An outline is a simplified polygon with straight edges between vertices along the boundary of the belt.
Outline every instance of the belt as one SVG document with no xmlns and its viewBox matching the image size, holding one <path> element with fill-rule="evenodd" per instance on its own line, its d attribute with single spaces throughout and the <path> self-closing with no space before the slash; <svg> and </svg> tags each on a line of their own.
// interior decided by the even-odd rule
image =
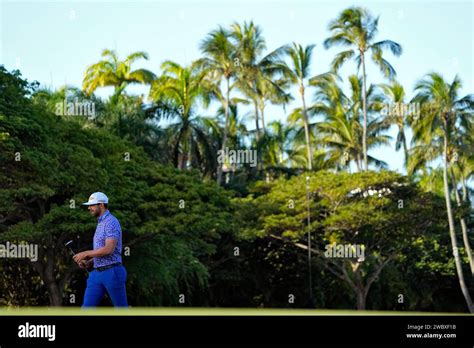
<svg viewBox="0 0 474 348">
<path fill-rule="evenodd" d="M 121 264 L 119 261 L 118 263 L 114 263 L 109 265 L 99 267 L 95 267 L 94 269 L 100 272 L 100 271 L 104 271 L 111 268 L 121 265 Z"/>
</svg>

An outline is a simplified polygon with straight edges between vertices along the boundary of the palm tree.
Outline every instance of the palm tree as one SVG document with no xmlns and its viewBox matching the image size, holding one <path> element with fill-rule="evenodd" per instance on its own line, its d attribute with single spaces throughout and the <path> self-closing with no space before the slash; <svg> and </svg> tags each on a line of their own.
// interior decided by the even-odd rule
<svg viewBox="0 0 474 348">
<path fill-rule="evenodd" d="M 144 104 L 141 96 L 136 96 L 122 95 L 120 102 L 120 107 L 109 107 L 103 112 L 104 116 L 97 120 L 97 122 L 104 122 L 102 126 L 121 138 L 129 141 L 143 148 L 149 155 L 154 160 L 164 163 L 169 163 L 165 153 L 166 143 L 162 143 L 165 133 L 158 123 L 159 118 L 155 112 L 150 112 L 150 108 Z"/>
<path fill-rule="evenodd" d="M 52 90 L 48 88 L 41 88 L 35 91 L 31 99 L 36 103 L 44 105 L 47 109 L 69 121 L 73 121 L 85 128 L 97 126 L 100 118 L 102 118 L 107 105 L 100 99 L 94 95 L 88 96 L 80 89 L 76 87 L 68 85 L 65 85 L 56 90 Z M 83 117 L 76 117 L 78 116 L 85 116 Z"/>
<path fill-rule="evenodd" d="M 110 86 L 114 87 L 114 93 L 111 99 L 111 104 L 116 104 L 121 94 L 128 85 L 133 83 L 150 84 L 156 77 L 151 71 L 144 69 L 131 70 L 131 65 L 139 59 L 144 59 L 148 60 L 148 54 L 144 52 L 135 52 L 127 56 L 125 60 L 120 61 L 115 51 L 104 49 L 102 53 L 103 60 L 89 66 L 84 74 L 83 85 L 83 89 L 87 95 L 91 95 L 98 87 Z"/>
<path fill-rule="evenodd" d="M 246 102 L 238 98 L 232 98 L 230 102 L 229 113 L 229 121 L 228 142 L 231 147 L 235 149 L 243 148 L 245 144 L 245 137 L 249 135 L 249 133 L 245 124 L 246 119 L 246 115 L 240 115 L 239 110 L 238 104 L 241 103 L 246 104 Z M 217 110 L 217 117 L 220 119 L 225 117 L 224 110 L 222 107 Z"/>
<path fill-rule="evenodd" d="M 474 178 L 474 118 L 470 117 L 470 123 L 465 126 L 465 131 L 461 138 L 463 142 L 458 146 L 460 150 L 458 151 L 461 155 L 456 163 L 455 170 L 459 173 L 458 176 L 460 179 L 462 190 L 463 195 L 462 196 L 464 202 L 470 202 L 470 191 L 468 187 L 468 182 Z"/>
<path fill-rule="evenodd" d="M 244 103 L 244 101 L 238 98 L 231 98 L 228 114 L 228 130 L 227 143 L 231 149 L 237 150 L 245 148 L 245 137 L 249 134 L 245 125 L 245 117 L 240 115 L 238 109 L 238 103 Z M 217 111 L 216 117 L 210 118 L 202 118 L 206 129 L 205 129 L 210 141 L 213 145 L 217 154 L 217 150 L 222 148 L 223 124 L 225 124 L 225 107 L 223 104 Z M 237 163 L 228 163 L 224 157 L 224 161 L 218 165 L 223 164 L 233 171 L 237 169 Z M 224 169 L 222 173 L 224 177 Z"/>
<path fill-rule="evenodd" d="M 463 205 L 471 207 L 468 197 L 468 181 L 474 174 L 474 116 L 468 112 L 467 117 L 462 117 L 462 126 L 458 128 L 452 139 L 454 150 L 453 159 L 451 165 L 451 177 L 454 195 L 458 207 L 462 208 Z M 465 213 L 459 217 L 463 239 L 464 247 L 468 258 L 472 276 L 474 277 L 474 257 L 471 250 L 468 233 L 468 230 Z M 470 97 L 471 99 L 466 104 L 469 108 L 474 109 L 474 97 Z M 460 184 L 462 191 L 462 198 L 458 190 Z"/>
<path fill-rule="evenodd" d="M 288 48 L 288 53 L 291 59 L 291 65 L 286 75 L 288 76 L 292 84 L 298 85 L 301 100 L 305 135 L 308 161 L 308 170 L 312 170 L 312 150 L 310 140 L 309 124 L 305 99 L 306 79 L 308 78 L 310 71 L 310 67 L 312 52 L 315 46 L 314 44 L 304 47 L 294 42 L 291 47 Z"/>
<path fill-rule="evenodd" d="M 385 97 L 385 107 L 388 112 L 386 116 L 389 122 L 397 126 L 398 130 L 395 145 L 395 150 L 398 151 L 403 147 L 405 168 L 408 162 L 408 150 L 405 130 L 409 123 L 409 117 L 413 115 L 404 107 L 405 103 L 405 92 L 403 86 L 395 80 L 392 84 L 384 84 L 380 85 Z M 394 108 L 395 112 L 391 111 Z"/>
<path fill-rule="evenodd" d="M 362 143 L 363 131 L 361 123 L 362 82 L 355 74 L 349 77 L 351 96 L 346 96 L 334 80 L 330 80 L 316 84 L 315 104 L 308 110 L 315 114 L 319 114 L 324 117 L 324 121 L 317 123 L 317 127 L 322 137 L 322 143 L 329 148 L 329 160 L 333 163 L 337 164 L 337 168 L 349 168 L 350 163 L 354 162 L 359 172 L 363 167 L 363 150 Z M 381 134 L 389 128 L 389 124 L 384 120 L 372 119 L 367 126 L 367 146 L 371 148 L 389 144 L 390 136 Z M 367 93 L 368 101 L 368 112 L 375 113 L 380 109 L 380 101 L 374 87 L 370 86 Z M 368 155 L 368 161 L 378 167 L 385 168 L 387 163 Z"/>
<path fill-rule="evenodd" d="M 451 160 L 449 174 L 455 199 L 458 207 L 470 204 L 468 183 L 469 179 L 474 173 L 473 121 L 469 111 L 461 111 L 468 117 L 460 117 L 460 123 L 461 127 L 458 127 L 456 133 L 452 134 L 448 150 Z M 426 172 L 428 165 L 443 156 L 444 146 L 442 137 L 433 138 L 430 142 L 426 137 L 422 138 L 420 130 L 415 133 L 416 138 L 417 137 L 415 146 L 410 151 L 410 157 L 407 168 L 409 176 L 420 170 Z M 459 219 L 462 233 L 464 246 L 469 262 L 471 273 L 474 277 L 474 257 L 472 253 L 468 236 L 467 225 L 465 217 L 461 215 Z M 467 96 L 462 102 L 469 106 L 472 101 L 472 96 Z M 434 177 L 425 174 L 421 177 L 425 181 L 434 181 Z M 433 170 L 432 173 L 441 173 L 441 181 L 444 185 L 442 175 L 442 170 L 439 171 Z M 458 191 L 458 180 L 463 193 L 461 197 Z M 425 184 L 422 180 L 421 184 L 431 188 L 432 184 Z M 415 124 L 418 129 L 423 125 L 419 122 Z"/>
<path fill-rule="evenodd" d="M 393 54 L 398 56 L 402 53 L 402 49 L 400 45 L 394 41 L 388 40 L 373 42 L 378 29 L 378 17 L 374 18 L 367 10 L 359 7 L 353 7 L 343 10 L 338 18 L 330 22 L 329 28 L 333 35 L 324 41 L 325 48 L 340 45 L 353 48 L 341 52 L 337 54 L 332 63 L 332 69 L 336 71 L 349 59 L 355 57 L 358 68 L 362 67 L 362 79 L 363 83 L 362 94 L 362 105 L 364 121 L 363 122 L 363 133 L 362 140 L 364 169 L 368 170 L 367 147 L 367 128 L 368 120 L 367 110 L 366 65 L 366 52 L 370 51 L 372 54 L 372 59 L 381 70 L 383 74 L 391 79 L 395 77 L 396 73 L 393 67 L 383 57 L 383 49 L 389 48 Z"/>
<path fill-rule="evenodd" d="M 173 154 L 173 161 L 176 167 L 180 169 L 186 169 L 189 165 L 194 166 L 200 166 L 206 159 L 212 162 L 215 157 L 214 150 L 210 145 L 204 127 L 202 117 L 196 115 L 196 110 L 198 106 L 198 102 L 201 101 L 206 105 L 210 102 L 209 90 L 210 90 L 209 84 L 206 78 L 206 74 L 195 62 L 188 67 L 184 67 L 172 61 L 165 61 L 161 66 L 163 74 L 153 82 L 150 90 L 149 99 L 156 103 L 163 103 L 170 106 L 174 111 L 172 119 L 177 121 L 170 124 L 168 128 L 171 129 Z"/>
<path fill-rule="evenodd" d="M 226 147 L 230 123 L 229 115 L 230 109 L 230 102 L 231 80 L 235 75 L 237 70 L 236 60 L 236 48 L 230 39 L 230 32 L 221 27 L 211 32 L 201 43 L 200 48 L 205 57 L 199 60 L 198 62 L 214 80 L 216 85 L 220 86 L 223 79 L 225 84 L 225 91 L 217 90 L 215 94 L 220 101 L 224 108 L 225 123 L 221 145 L 221 151 L 224 151 Z M 217 183 L 221 185 L 222 177 L 222 169 L 223 163 L 219 163 L 217 169 Z"/>
<path fill-rule="evenodd" d="M 470 312 L 474 313 L 474 307 L 467 287 L 464 278 L 460 256 L 458 252 L 458 246 L 451 203 L 451 196 L 449 184 L 449 168 L 455 153 L 454 141 L 456 137 L 456 133 L 466 125 L 474 109 L 474 95 L 468 95 L 462 98 L 457 97 L 462 83 L 456 75 L 452 83 L 447 83 L 442 76 L 436 73 L 430 73 L 425 78 L 418 81 L 415 87 L 416 95 L 413 100 L 420 103 L 420 108 L 422 113 L 413 126 L 415 142 L 427 145 L 433 144 L 438 151 L 442 148 L 444 193 L 448 218 L 449 230 L 455 263 L 460 286 Z"/>
<path fill-rule="evenodd" d="M 231 27 L 231 36 L 237 51 L 236 61 L 239 67 L 236 79 L 236 87 L 253 103 L 256 127 L 254 144 L 257 144 L 257 169 L 262 170 L 263 164 L 261 160 L 261 152 L 258 146 L 260 143 L 261 133 L 260 120 L 261 120 L 263 132 L 265 135 L 265 108 L 268 102 L 285 105 L 292 98 L 286 91 L 286 80 L 283 76 L 285 69 L 282 58 L 284 57 L 286 47 L 282 46 L 263 56 L 266 45 L 262 33 L 261 28 L 252 22 L 245 22 L 241 25 L 235 22 Z"/>
<path fill-rule="evenodd" d="M 245 90 L 245 94 L 250 96 L 251 99 L 255 98 L 257 101 L 258 108 L 262 124 L 263 133 L 265 134 L 266 130 L 265 115 L 265 108 L 268 102 L 273 104 L 285 106 L 291 99 L 291 95 L 286 92 L 287 87 L 287 82 L 285 78 L 281 78 L 275 79 L 270 76 L 259 76 L 256 80 L 254 90 Z"/>
<path fill-rule="evenodd" d="M 251 91 L 255 89 L 254 83 L 255 85 L 254 79 L 249 79 L 248 76 L 251 75 L 251 68 L 255 66 L 258 58 L 262 53 L 266 47 L 265 41 L 262 35 L 261 28 L 257 26 L 252 22 L 248 23 L 244 22 L 244 24 L 234 23 L 231 26 L 231 35 L 237 49 L 237 56 L 236 61 L 239 68 L 239 89 L 244 90 L 244 94 L 251 99 L 254 105 L 256 128 L 256 138 L 258 142 L 260 134 L 258 102 L 257 98 L 253 95 L 249 95 L 248 91 Z M 245 63 L 245 70 L 243 68 Z"/>
<path fill-rule="evenodd" d="M 261 147 L 263 151 L 262 156 L 265 163 L 272 167 L 283 167 L 287 165 L 289 161 L 288 153 L 289 155 L 291 152 L 291 143 L 293 131 L 292 127 L 285 126 L 281 121 L 274 121 L 268 124 L 270 132 L 267 132 L 261 139 Z"/>
<path fill-rule="evenodd" d="M 286 80 L 281 78 L 286 70 L 282 60 L 286 50 L 286 46 L 282 46 L 261 57 L 266 47 L 261 29 L 252 22 L 248 23 L 244 22 L 244 24 L 234 23 L 231 27 L 231 33 L 237 52 L 236 61 L 238 65 L 237 86 L 241 92 L 249 98 L 254 104 L 256 127 L 256 135 L 257 143 L 260 136 L 260 118 L 262 121 L 262 128 L 265 133 L 264 109 L 267 101 L 278 104 L 285 104 L 292 98 L 285 90 L 286 84 Z"/>
</svg>

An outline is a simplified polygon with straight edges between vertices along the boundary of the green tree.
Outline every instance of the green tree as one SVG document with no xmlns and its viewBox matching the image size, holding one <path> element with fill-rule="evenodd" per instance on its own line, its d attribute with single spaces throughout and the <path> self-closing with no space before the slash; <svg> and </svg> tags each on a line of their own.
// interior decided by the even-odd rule
<svg viewBox="0 0 474 348">
<path fill-rule="evenodd" d="M 120 96 L 128 85 L 133 83 L 150 84 L 156 77 L 152 72 L 146 69 L 140 69 L 132 70 L 131 65 L 139 59 L 148 59 L 148 54 L 144 52 L 135 52 L 127 56 L 122 62 L 114 50 L 104 49 L 102 53 L 103 60 L 89 66 L 84 74 L 83 89 L 86 94 L 91 95 L 97 88 L 109 86 L 114 87 L 114 93 L 111 99 L 111 104 L 116 104 Z"/>
<path fill-rule="evenodd" d="M 231 87 L 231 80 L 237 73 L 238 66 L 236 63 L 237 55 L 236 48 L 230 38 L 230 32 L 221 27 L 209 33 L 205 39 L 201 43 L 200 48 L 205 57 L 199 60 L 198 62 L 210 76 L 214 83 L 220 87 L 222 80 L 224 80 L 225 88 L 224 92 L 219 88 L 216 94 L 224 109 L 225 120 L 221 146 L 221 151 L 225 151 L 230 125 L 230 105 L 231 101 L 230 97 Z M 220 185 L 222 181 L 222 169 L 223 163 L 219 163 L 217 167 L 217 183 Z"/>
<path fill-rule="evenodd" d="M 374 42 L 378 29 L 378 17 L 374 18 L 366 9 L 358 7 L 353 7 L 343 10 L 338 17 L 329 24 L 329 29 L 333 34 L 323 42 L 326 48 L 338 45 L 353 48 L 337 54 L 332 63 L 332 69 L 336 71 L 349 59 L 355 57 L 358 68 L 362 67 L 362 82 L 363 86 L 362 91 L 363 129 L 362 141 L 364 170 L 368 170 L 367 139 L 368 119 L 366 77 L 366 52 L 370 51 L 372 54 L 372 59 L 386 77 L 394 78 L 396 73 L 393 67 L 383 57 L 383 49 L 390 49 L 394 55 L 399 56 L 402 52 L 402 47 L 396 42 L 389 40 Z"/>
<path fill-rule="evenodd" d="M 312 170 L 312 161 L 313 153 L 311 145 L 309 123 L 306 103 L 305 99 L 306 79 L 309 77 L 312 54 L 315 45 L 309 45 L 305 47 L 293 42 L 292 46 L 288 47 L 288 54 L 291 59 L 291 64 L 286 75 L 289 77 L 291 83 L 298 86 L 301 100 L 306 144 L 307 152 L 307 156 L 308 170 Z"/>
<path fill-rule="evenodd" d="M 236 217 L 243 222 L 240 234 L 249 240 L 264 238 L 271 238 L 277 243 L 289 244 L 296 250 L 308 251 L 307 226 L 308 217 L 307 202 L 308 196 L 310 201 L 311 233 L 311 253 L 315 255 L 314 264 L 321 267 L 320 277 L 324 282 L 333 277 L 339 289 L 344 289 L 351 297 L 358 309 L 365 309 L 368 295 L 388 265 L 398 265 L 407 253 L 418 243 L 428 242 L 437 237 L 446 224 L 442 218 L 433 217 L 432 210 L 442 206 L 442 201 L 434 195 L 422 193 L 417 186 L 398 174 L 388 172 L 332 173 L 325 170 L 309 175 L 309 197 L 306 191 L 306 175 L 295 176 L 289 179 L 282 178 L 272 183 L 258 186 L 262 191 L 240 201 L 241 207 Z M 364 257 L 334 257 L 325 253 L 333 244 L 340 245 L 364 245 Z M 424 252 L 430 255 L 437 253 L 429 249 Z M 309 276 L 305 268 L 305 277 Z M 404 207 L 399 207 L 402 200 Z"/>
<path fill-rule="evenodd" d="M 88 213 L 78 208 L 91 192 L 102 191 L 107 193 L 111 200 L 110 209 L 122 222 L 124 245 L 130 252 L 130 256 L 124 255 L 124 262 L 129 270 L 130 302 L 139 305 L 175 305 L 180 291 L 186 291 L 192 304 L 194 294 L 206 289 L 209 276 L 207 265 L 218 245 L 232 233 L 233 223 L 229 196 L 220 188 L 210 183 L 202 183 L 197 172 L 181 171 L 152 162 L 142 149 L 102 129 L 83 128 L 77 123 L 53 114 L 44 105 L 33 102 L 29 96 L 29 85 L 17 75 L 12 75 L 2 70 L 0 74 L 0 90 L 5 91 L 0 96 L 0 131 L 8 133 L 8 138 L 0 143 L 1 172 L 0 209 L 0 242 L 38 244 L 38 259 L 35 263 L 28 260 L 0 260 L 1 273 L 0 293 L 6 296 L 2 302 L 13 305 L 32 304 L 58 306 L 66 304 L 64 295 L 80 291 L 79 282 L 84 283 L 84 275 L 72 260 L 63 243 L 74 239 L 77 249 L 90 249 L 95 223 Z M 12 282 L 14 275 L 26 276 L 20 281 Z"/>
<path fill-rule="evenodd" d="M 288 161 L 288 154 L 291 153 L 291 143 L 293 130 L 289 127 L 285 126 L 281 121 L 273 121 L 268 125 L 271 132 L 267 132 L 261 139 L 262 144 L 258 147 L 262 148 L 262 156 L 264 163 L 272 167 L 282 167 L 287 165 Z"/>
<path fill-rule="evenodd" d="M 329 150 L 329 160 L 341 168 L 348 168 L 353 160 L 359 172 L 363 167 L 363 161 L 364 155 L 362 138 L 363 138 L 363 127 L 361 123 L 362 81 L 352 74 L 349 78 L 351 96 L 346 96 L 334 80 L 316 84 L 315 103 L 311 108 L 311 112 L 323 115 L 324 120 L 317 124 L 318 130 L 322 135 L 321 141 Z M 367 143 L 369 149 L 382 145 L 389 144 L 390 136 L 383 134 L 391 125 L 384 120 L 373 118 L 367 126 Z M 368 113 L 376 113 L 380 108 L 380 101 L 372 84 L 367 93 Z M 369 162 L 383 168 L 387 166 L 385 162 L 368 155 Z"/>
<path fill-rule="evenodd" d="M 231 27 L 231 33 L 237 52 L 236 61 L 239 67 L 237 79 L 237 85 L 240 91 L 250 99 L 254 104 L 256 127 L 256 141 L 258 141 L 261 135 L 259 121 L 261 118 L 263 131 L 265 132 L 265 118 L 264 113 L 266 102 L 268 102 L 285 105 L 290 99 L 289 94 L 285 92 L 286 81 L 283 77 L 286 67 L 282 60 L 285 54 L 286 46 L 282 46 L 263 56 L 263 53 L 266 48 L 265 40 L 263 37 L 261 28 L 252 22 L 244 22 L 243 25 L 235 22 Z"/>
<path fill-rule="evenodd" d="M 403 86 L 396 81 L 395 81 L 390 84 L 383 84 L 381 85 L 385 98 L 385 110 L 388 110 L 386 117 L 390 123 L 394 124 L 398 129 L 395 145 L 395 150 L 398 151 L 403 147 L 405 166 L 406 168 L 408 161 L 408 149 L 405 129 L 409 126 L 409 119 L 412 117 L 416 117 L 416 115 L 411 115 L 409 111 L 405 109 L 405 92 Z"/>
<path fill-rule="evenodd" d="M 451 83 L 446 82 L 440 74 L 430 73 L 425 78 L 418 81 L 415 87 L 416 95 L 413 100 L 421 104 L 421 114 L 414 126 L 414 142 L 433 147 L 432 154 L 442 154 L 444 193 L 453 255 L 460 286 L 470 312 L 474 312 L 474 307 L 464 277 L 461 260 L 459 253 L 451 201 L 450 180 L 450 167 L 455 151 L 454 142 L 458 129 L 462 129 L 468 121 L 465 119 L 472 117 L 474 97 L 469 95 L 459 99 L 459 91 L 462 85 L 457 75 Z"/>
<path fill-rule="evenodd" d="M 202 117 L 196 114 L 200 100 L 206 105 L 210 102 L 210 82 L 206 80 L 206 72 L 201 69 L 198 63 L 193 63 L 188 67 L 184 67 L 172 61 L 165 61 L 161 66 L 163 73 L 159 78 L 154 81 L 151 87 L 149 97 L 154 103 L 163 103 L 170 106 L 170 109 L 175 111 L 168 116 L 173 120 L 177 120 L 167 127 L 171 130 L 173 153 L 173 161 L 175 166 L 180 169 L 187 169 L 189 165 L 201 165 L 205 158 L 212 162 L 216 162 L 216 155 L 209 143 L 207 135 L 202 125 Z"/>
</svg>

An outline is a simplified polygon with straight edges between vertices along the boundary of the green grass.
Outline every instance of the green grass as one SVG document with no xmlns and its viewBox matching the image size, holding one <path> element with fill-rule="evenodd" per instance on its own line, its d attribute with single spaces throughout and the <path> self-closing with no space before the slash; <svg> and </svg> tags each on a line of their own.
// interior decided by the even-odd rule
<svg viewBox="0 0 474 348">
<path fill-rule="evenodd" d="M 397 311 L 368 311 L 346 310 L 306 309 L 266 309 L 244 308 L 187 308 L 165 307 L 158 307 L 148 308 L 140 307 L 124 309 L 117 309 L 109 307 L 101 307 L 93 309 L 84 310 L 79 308 L 65 307 L 60 308 L 46 307 L 25 307 L 21 308 L 5 307 L 0 307 L 0 315 L 17 316 L 66 316 L 89 315 L 148 316 L 322 316 L 335 315 L 368 316 L 372 315 L 401 316 L 407 316 L 420 315 L 424 316 L 441 315 L 448 315 L 457 316 L 471 315 L 466 313 L 449 313 Z"/>
</svg>

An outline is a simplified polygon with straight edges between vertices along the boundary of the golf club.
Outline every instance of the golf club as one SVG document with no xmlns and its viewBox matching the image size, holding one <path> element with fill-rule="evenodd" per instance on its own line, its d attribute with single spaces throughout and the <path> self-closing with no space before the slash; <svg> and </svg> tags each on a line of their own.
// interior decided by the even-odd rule
<svg viewBox="0 0 474 348">
<path fill-rule="evenodd" d="M 73 240 L 71 240 L 66 243 L 65 244 L 64 246 L 69 249 L 69 250 L 73 256 L 76 254 L 76 253 L 72 247 Z M 109 297 L 106 291 L 104 294 L 104 298 L 106 299 L 110 298 Z M 86 267 L 84 268 L 88 274 L 90 274 L 89 270 Z"/>
<path fill-rule="evenodd" d="M 67 247 L 73 256 L 77 253 L 73 250 L 72 245 L 73 241 L 71 240 L 66 243 L 65 242 L 65 247 Z M 87 267 L 84 268 L 88 274 L 90 273 L 88 269 L 87 268 Z"/>
</svg>

